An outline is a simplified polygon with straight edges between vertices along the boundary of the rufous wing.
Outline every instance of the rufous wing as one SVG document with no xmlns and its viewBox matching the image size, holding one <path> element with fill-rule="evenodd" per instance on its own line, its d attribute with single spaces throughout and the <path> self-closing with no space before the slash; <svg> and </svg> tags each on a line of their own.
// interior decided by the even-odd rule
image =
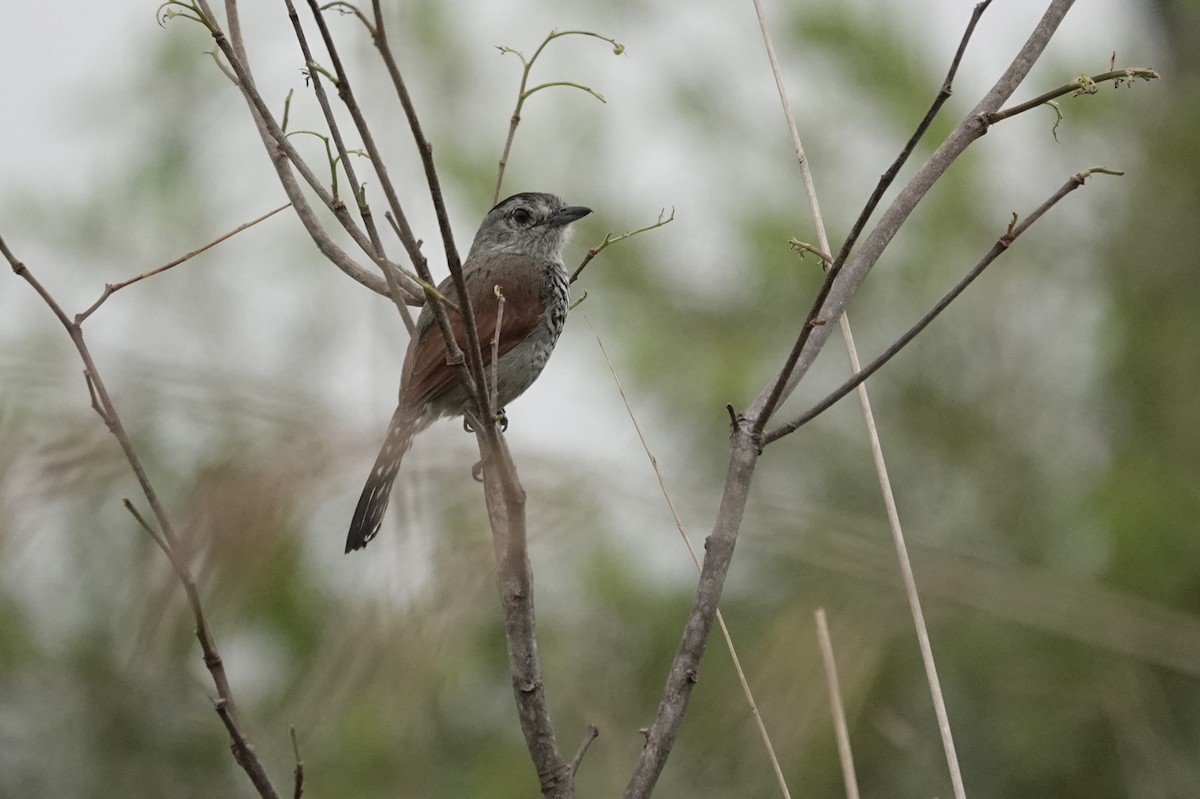
<svg viewBox="0 0 1200 799">
<path fill-rule="evenodd" d="M 484 367 L 490 367 L 497 321 L 500 317 L 498 352 L 501 357 L 526 338 L 541 323 L 545 310 L 543 291 L 548 265 L 522 255 L 490 255 L 484 264 L 469 258 L 464 265 L 464 277 L 474 313 Z M 447 362 L 447 350 L 444 338 L 431 311 L 427 308 L 422 313 L 407 352 L 403 370 L 401 403 L 414 410 L 436 399 L 459 383 L 454 370 Z M 460 313 L 447 308 L 447 315 L 455 340 L 466 355 L 465 327 Z M 461 306 L 452 279 L 447 277 L 438 287 L 439 292 Z M 501 317 L 497 287 L 504 298 L 503 313 Z"/>
</svg>

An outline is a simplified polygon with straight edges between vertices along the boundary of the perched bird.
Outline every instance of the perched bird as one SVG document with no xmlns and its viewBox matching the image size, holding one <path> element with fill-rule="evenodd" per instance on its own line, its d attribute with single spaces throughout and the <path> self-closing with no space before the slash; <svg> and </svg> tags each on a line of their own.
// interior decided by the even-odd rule
<svg viewBox="0 0 1200 799">
<path fill-rule="evenodd" d="M 492 374 L 492 347 L 499 315 L 498 360 L 495 368 L 497 408 L 502 408 L 523 393 L 541 373 L 563 328 L 570 303 L 568 276 L 562 262 L 562 250 L 567 237 L 567 225 L 591 213 L 589 207 L 567 206 L 556 196 L 544 193 L 521 193 L 505 199 L 490 210 L 480 226 L 463 267 L 463 276 L 474 313 L 481 354 L 489 382 Z M 396 475 L 414 436 L 441 417 L 472 416 L 467 392 L 447 362 L 445 341 L 428 304 L 419 315 L 403 364 L 398 406 L 392 417 L 386 437 L 356 508 L 346 542 L 346 553 L 363 547 L 378 533 Z M 458 346 L 466 348 L 465 330 L 460 314 L 447 312 Z M 450 277 L 438 285 L 438 291 L 461 308 L 462 302 Z M 504 298 L 503 314 L 498 314 L 497 288 Z"/>
</svg>

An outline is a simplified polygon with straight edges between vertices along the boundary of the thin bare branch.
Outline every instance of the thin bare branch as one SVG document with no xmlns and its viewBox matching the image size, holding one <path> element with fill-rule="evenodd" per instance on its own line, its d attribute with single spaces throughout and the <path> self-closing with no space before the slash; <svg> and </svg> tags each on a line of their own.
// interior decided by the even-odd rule
<svg viewBox="0 0 1200 799">
<path fill-rule="evenodd" d="M 812 254 L 816 256 L 821 260 L 823 269 L 828 269 L 833 263 L 833 257 L 819 247 L 811 244 L 794 239 L 790 239 L 788 243 L 792 250 L 800 255 L 802 261 L 805 254 Z"/>
<path fill-rule="evenodd" d="M 765 434 L 763 444 L 770 444 L 791 433 L 811 421 L 838 402 L 877 371 L 903 349 L 959 296 L 980 274 L 1006 251 L 1014 241 L 1051 208 L 1074 190 L 1084 185 L 1084 181 L 1093 174 L 1122 175 L 1119 171 L 1098 167 L 1072 175 L 1059 190 L 1018 224 L 1010 223 L 1006 231 L 976 265 L 965 275 L 931 308 L 921 318 L 870 364 L 856 372 L 827 396 L 794 419 Z"/>
<path fill-rule="evenodd" d="M 1015 91 L 1041 54 L 1075 0 L 1052 0 L 1033 31 L 1008 67 L 980 102 L 958 124 L 891 203 L 861 247 L 849 257 L 833 282 L 814 319 L 835 322 L 853 295 L 866 278 L 904 222 L 940 177 L 969 146 L 986 133 L 987 125 L 985 115 L 994 111 Z M 792 392 L 809 369 L 831 333 L 830 324 L 805 325 L 781 372 L 788 375 L 781 391 L 776 391 L 777 381 L 772 381 L 752 404 L 749 413 L 757 419 L 762 417 L 761 411 L 769 406 L 772 411 Z"/>
<path fill-rule="evenodd" d="M 461 315 L 462 311 L 459 305 L 438 290 L 437 286 L 425 281 L 417 275 L 405 275 L 410 279 L 414 281 L 426 294 L 432 295 L 448 310 Z M 395 232 L 399 235 L 399 227 L 391 211 L 385 211 L 385 217 Z"/>
<path fill-rule="evenodd" d="M 132 503 L 129 498 L 123 498 L 123 505 L 138 523 L 147 533 L 165 555 L 170 559 L 174 560 L 174 553 L 160 533 L 152 527 Z"/>
<path fill-rule="evenodd" d="M 782 79 L 774 53 L 769 30 L 759 0 L 753 0 L 758 16 L 761 31 L 772 65 L 783 110 L 796 152 L 806 194 L 822 250 L 829 253 L 830 248 L 809 161 L 806 157 L 786 96 Z M 945 715 L 934 663 L 931 651 L 925 664 L 936 710 L 949 770 L 957 799 L 965 799 L 960 770 L 948 720 Z M 886 463 L 866 387 L 860 384 L 857 388 L 859 400 L 880 486 L 886 508 L 893 508 L 895 503 L 886 469 Z M 949 94 L 952 79 L 975 24 L 986 6 L 986 2 L 977 6 L 951 66 L 950 72 L 930 110 L 895 165 L 896 171 L 907 156 Z M 848 314 L 843 313 L 837 321 L 846 347 L 852 373 L 860 369 L 856 346 Z M 897 542 L 903 540 L 898 515 L 888 513 Z M 917 629 L 924 630 L 924 619 L 919 617 L 919 604 L 913 604 Z M 774 411 L 770 405 L 759 420 L 760 425 L 765 423 L 765 417 Z M 880 185 L 891 182 L 886 174 Z M 847 785 L 854 783 L 852 776 Z M 832 285 L 828 279 L 824 286 Z M 816 317 L 810 320 L 816 325 Z"/>
<path fill-rule="evenodd" d="M 376 253 L 366 233 L 353 221 L 344 203 L 334 198 L 318 179 L 289 140 L 258 91 L 245 61 L 236 2 L 227 0 L 226 9 L 230 30 L 229 37 L 218 26 L 207 0 L 196 0 L 196 7 L 203 15 L 217 45 L 237 78 L 237 85 L 248 105 L 253 119 L 286 194 L 306 230 L 322 254 L 352 279 L 384 296 L 391 296 L 392 292 L 387 280 L 364 269 L 332 239 L 320 221 L 296 179 L 294 169 L 332 213 L 359 248 L 381 267 L 389 264 Z M 425 296 L 413 286 L 403 286 L 407 304 L 423 304 Z"/>
<path fill-rule="evenodd" d="M 235 760 L 249 776 L 263 799 L 277 799 L 277 793 L 268 778 L 252 746 L 246 737 L 242 735 L 234 715 L 234 710 L 231 700 L 220 696 L 214 703 L 214 707 L 225 726 L 230 737 L 232 754 Z"/>
<path fill-rule="evenodd" d="M 586 729 L 584 738 L 570 764 L 570 771 L 572 783 L 574 782 L 584 757 L 593 741 L 599 736 L 599 729 L 594 725 L 589 724 Z"/>
<path fill-rule="evenodd" d="M 952 90 L 953 79 L 974 29 L 990 0 L 984 0 L 975 7 L 942 87 L 916 131 L 880 182 L 839 254 L 838 259 L 831 265 L 822 289 L 823 294 L 831 288 L 841 264 L 847 256 L 860 230 L 882 195 L 909 156 Z M 796 152 L 806 193 L 823 252 L 830 252 L 829 242 L 821 213 L 809 162 L 805 156 L 787 98 L 760 0 L 753 0 L 758 16 L 761 32 L 770 58 L 784 113 Z M 903 550 L 903 535 L 892 492 L 881 442 L 879 438 L 869 396 L 864 385 L 859 384 L 857 391 L 878 480 L 894 538 L 899 549 Z M 966 798 L 948 718 L 946 714 L 931 650 L 923 645 L 922 652 L 949 772 L 956 799 Z M 846 347 L 852 373 L 861 369 L 848 313 L 842 313 L 837 322 Z M 782 396 L 785 374 L 781 372 L 772 393 L 772 398 L 757 421 L 763 426 Z M 913 587 L 911 605 L 919 639 L 926 626 Z M 816 314 L 822 300 L 818 299 L 810 310 L 802 336 L 822 321 Z"/>
<path fill-rule="evenodd" d="M 184 588 L 204 660 L 217 692 L 216 708 L 229 734 L 234 757 L 263 799 L 277 799 L 277 793 L 248 740 L 238 725 L 236 708 L 224 666 L 205 616 L 196 583 L 169 518 L 145 470 L 95 364 L 85 339 L 81 325 L 69 319 L 60 306 L 0 237 L 0 252 L 9 262 L 15 274 L 25 280 L 39 295 L 64 327 L 84 365 L 86 379 L 93 404 L 120 446 L 158 522 L 161 536 L 151 534 L 163 549 Z M 149 531 L 151 526 L 134 511 L 134 516 Z"/>
<path fill-rule="evenodd" d="M 505 620 L 505 631 L 514 696 L 524 737 L 544 796 L 566 798 L 573 794 L 571 771 L 559 750 L 547 703 L 534 632 L 533 578 L 527 552 L 525 494 L 497 421 L 497 411 L 488 394 L 480 340 L 471 303 L 432 156 L 432 146 L 427 140 L 386 36 L 381 4 L 375 0 L 373 7 L 375 21 L 373 38 L 392 80 L 420 154 L 443 241 L 448 267 L 460 301 L 465 338 L 467 366 L 461 367 L 462 353 L 451 335 L 443 307 L 434 297 L 430 303 L 452 359 L 457 358 L 456 374 L 471 395 L 480 425 L 476 430 L 480 450 L 486 501 L 497 559 L 496 578 Z M 412 237 L 384 172 L 379 175 L 404 241 Z M 413 258 L 419 275 L 430 281 L 424 259 Z M 360 130 L 369 152 L 376 158 L 368 131 Z M 349 90 L 341 69 L 338 70 L 343 93 Z"/>
<path fill-rule="evenodd" d="M 289 18 L 302 53 L 315 94 L 338 153 L 337 161 L 345 173 L 379 266 L 387 283 L 391 297 L 409 334 L 413 334 L 415 323 L 406 303 L 398 280 L 386 264 L 386 253 L 369 203 L 356 174 L 354 166 L 320 76 L 330 74 L 316 64 L 292 0 L 285 0 Z M 315 2 L 309 2 L 324 37 L 327 49 L 340 75 L 341 63 L 335 46 Z M 344 102 L 357 108 L 353 97 L 348 90 L 342 94 L 342 79 L 332 78 Z M 333 197 L 337 198 L 336 169 L 333 169 Z M 359 116 L 355 116 L 355 122 L 359 122 Z"/>
<path fill-rule="evenodd" d="M 845 262 L 866 224 L 881 200 L 883 195 L 892 184 L 946 101 L 952 96 L 954 80 L 963 57 L 979 21 L 992 0 L 981 0 L 974 8 L 941 87 L 923 118 L 891 165 L 881 176 L 872 194 L 860 213 L 834 261 L 839 267 Z"/>
<path fill-rule="evenodd" d="M 1099 91 L 1099 84 L 1112 80 L 1115 88 L 1123 85 L 1132 86 L 1137 79 L 1148 81 L 1161 78 L 1158 72 L 1148 68 L 1127 68 L 1119 70 L 1113 70 L 1091 76 L 1085 75 L 1042 94 L 1028 101 L 986 115 L 986 121 L 990 125 L 1050 102 L 1059 97 L 1069 94 L 1076 96 L 1095 94 Z"/>
<path fill-rule="evenodd" d="M 289 203 L 241 225 L 179 258 L 173 260 L 163 265 L 142 273 L 132 278 L 113 284 L 106 284 L 101 296 L 83 312 L 76 315 L 75 320 L 76 324 L 81 324 L 107 300 L 115 292 L 135 283 L 168 270 L 198 255 L 249 228 L 290 207 Z"/>
<path fill-rule="evenodd" d="M 568 799 L 573 796 L 572 771 L 560 753 L 548 707 L 543 677 L 537 653 L 532 572 L 528 557 L 524 490 L 520 485 L 507 445 L 495 423 L 476 430 L 483 465 L 482 474 L 497 563 L 496 580 L 504 615 L 504 627 L 513 690 L 520 723 L 531 759 L 535 766 L 542 794 L 549 799 Z"/>
<path fill-rule="evenodd" d="M 665 209 L 661 211 L 655 223 L 618 235 L 608 233 L 600 244 L 588 250 L 578 267 L 574 270 L 569 279 L 569 283 L 573 284 L 578 278 L 586 266 L 601 252 L 609 246 L 637 235 L 663 226 L 673 221 L 676 210 L 672 207 L 670 214 L 666 215 Z"/>
<path fill-rule="evenodd" d="M 498 412 L 498 373 L 500 357 L 499 351 L 500 333 L 501 333 L 506 300 L 501 290 L 501 286 L 497 284 L 493 288 L 497 301 L 497 316 L 491 344 L 491 367 L 490 394 L 490 406 Z"/>
<path fill-rule="evenodd" d="M 372 37 L 375 35 L 375 29 L 368 18 L 358 7 L 351 3 L 340 0 L 334 0 L 323 5 L 319 8 L 322 12 L 328 10 L 335 10 L 343 14 L 351 14 L 357 17 L 367 30 Z"/>
<path fill-rule="evenodd" d="M 669 672 L 654 721 L 645 731 L 646 740 L 634 771 L 624 793 L 626 799 L 644 798 L 650 795 L 672 750 L 693 689 L 699 678 L 699 668 L 713 624 L 744 512 L 751 482 L 761 448 L 745 417 L 739 417 L 731 435 L 731 451 L 727 475 L 714 528 L 705 545 L 706 553 L 691 610 Z"/>
</svg>

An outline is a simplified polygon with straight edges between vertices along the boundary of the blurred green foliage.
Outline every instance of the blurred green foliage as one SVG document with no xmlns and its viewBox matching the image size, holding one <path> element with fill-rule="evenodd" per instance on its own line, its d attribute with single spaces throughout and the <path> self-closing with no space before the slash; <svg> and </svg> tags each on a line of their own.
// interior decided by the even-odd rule
<svg viewBox="0 0 1200 799">
<path fill-rule="evenodd" d="M 883 348 L 990 245 L 1014 208 L 1032 210 L 1072 172 L 1095 164 L 1088 146 L 1107 139 L 1137 167 L 1117 185 L 1091 186 L 1025 240 L 871 385 L 971 797 L 1188 796 L 1200 782 L 1200 535 L 1200 438 L 1195 213 L 1200 177 L 1191 4 L 1162 0 L 1152 10 L 1163 50 L 1133 59 L 1170 61 L 1170 84 L 1064 102 L 1070 124 L 1056 150 L 1043 124 L 995 130 L 932 194 L 850 310 L 867 354 Z M 294 765 L 287 727 L 296 727 L 310 797 L 531 797 L 537 790 L 514 714 L 482 502 L 466 474 L 471 449 L 451 433 L 415 453 L 388 535 L 363 559 L 333 553 L 373 445 L 320 386 L 338 385 L 362 308 L 338 297 L 353 290 L 312 253 L 298 226 L 281 224 L 110 302 L 90 323 L 104 377 L 189 546 L 247 730 L 281 791 Z M 119 506 L 137 488 L 88 402 L 73 353 L 44 313 L 0 352 L 0 796 L 251 796 L 229 753 L 180 590 L 161 555 Z M 949 796 L 935 724 L 857 413 L 849 401 L 765 454 L 723 609 L 795 795 L 841 795 L 841 786 L 811 611 L 828 608 L 863 796 Z M 778 367 L 821 276 L 812 259 L 797 261 L 785 241 L 807 237 L 776 107 L 739 152 L 726 152 L 750 95 L 722 95 L 710 81 L 726 53 L 662 74 L 663 116 L 689 131 L 690 157 L 747 173 L 722 196 L 678 196 L 681 221 L 605 254 L 584 274 L 585 310 L 602 331 L 698 543 L 716 502 L 725 462 L 726 403 L 746 404 Z M 639 449 L 628 447 L 621 462 L 578 449 L 521 452 L 538 586 L 540 649 L 561 746 L 569 756 L 589 722 L 601 728 L 580 773 L 579 796 L 613 796 L 623 788 L 649 723 L 692 595 L 692 572 Z M 272 182 L 239 101 L 195 45 L 203 39 L 176 22 L 156 37 L 134 84 L 114 89 L 99 107 L 140 131 L 87 197 L 62 206 L 50 190 L 0 197 L 1 216 L 53 238 L 73 257 L 69 306 L 85 307 L 105 280 L 184 251 L 221 228 L 237 190 L 211 178 L 214 156 L 240 147 L 262 161 L 245 181 Z M 826 177 L 835 239 L 937 90 L 948 54 L 916 46 L 891 7 L 833 3 L 778 11 L 777 48 L 838 82 L 832 93 L 792 98 L 824 124 L 801 123 L 814 164 L 847 166 L 845 178 Z M 452 199 L 489 197 L 506 119 L 463 121 L 481 95 L 515 92 L 516 70 L 474 69 L 471 40 L 446 6 L 425 2 L 396 15 L 397 36 Z M 614 109 L 547 93 L 528 107 L 508 185 L 550 187 L 602 209 L 615 232 L 651 221 L 625 205 L 635 176 L 602 115 L 628 113 L 608 90 Z M 687 722 L 658 791 L 661 796 L 714 797 L 779 795 L 723 643 L 713 637 Z M 845 373 L 837 343 L 788 410 L 797 411 Z M 608 32 L 623 41 L 646 21 L 633 6 L 615 7 Z M 388 398 L 402 343 L 375 355 Z M 956 96 L 930 134 L 932 143 L 973 100 Z M 591 352 L 578 319 L 564 346 Z M 707 213 L 720 224 L 697 232 L 683 221 Z M 1039 78 L 1084 70 L 1061 59 Z M 246 350 L 250 366 L 230 366 L 229 353 Z M 547 118 L 580 135 L 564 143 Z M 18 252 L 26 245 L 5 222 L 4 233 Z M 839 113 L 869 125 L 836 125 Z"/>
</svg>

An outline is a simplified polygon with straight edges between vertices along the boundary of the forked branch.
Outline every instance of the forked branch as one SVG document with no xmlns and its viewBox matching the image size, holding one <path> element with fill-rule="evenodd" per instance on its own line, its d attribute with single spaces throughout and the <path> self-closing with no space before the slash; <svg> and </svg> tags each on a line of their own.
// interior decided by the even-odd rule
<svg viewBox="0 0 1200 799">
<path fill-rule="evenodd" d="M 959 155 L 987 129 L 979 116 L 997 110 L 1015 90 L 1049 42 L 1074 0 L 1053 0 L 1017 56 L 981 102 L 959 124 L 893 202 L 856 254 L 848 258 L 840 274 L 830 284 L 817 314 L 810 314 L 778 377 L 767 385 L 745 412 L 734 416 L 730 457 L 720 506 L 706 549 L 702 572 L 684 632 L 668 675 L 655 720 L 647 730 L 647 741 L 625 791 L 626 799 L 649 797 L 671 752 L 692 691 L 720 601 L 744 514 L 752 479 L 763 444 L 762 432 L 769 418 L 802 378 L 829 336 L 831 324 L 809 324 L 813 321 L 834 322 L 916 205 Z"/>
<path fill-rule="evenodd" d="M 569 283 L 573 284 L 579 277 L 582 272 L 596 256 L 610 246 L 645 232 L 656 229 L 672 222 L 675 216 L 675 210 L 673 206 L 668 216 L 664 208 L 660 213 L 655 223 L 617 235 L 610 233 L 606 234 L 604 240 L 599 244 L 589 249 L 579 265 L 570 275 Z"/>
<path fill-rule="evenodd" d="M 521 51 L 501 45 L 497 49 L 503 54 L 513 54 L 522 61 L 523 69 L 517 96 L 506 139 L 499 162 L 493 200 L 493 204 L 499 201 L 501 189 L 509 156 L 524 105 L 527 99 L 537 92 L 547 88 L 556 87 L 574 88 L 589 94 L 601 102 L 607 102 L 602 94 L 585 85 L 568 81 L 553 81 L 530 87 L 528 85 L 530 74 L 535 63 L 547 46 L 554 40 L 568 36 L 583 36 L 598 39 L 611 45 L 614 55 L 622 55 L 625 50 L 624 45 L 614 39 L 589 31 L 575 30 L 551 31 L 528 59 Z"/>
<path fill-rule="evenodd" d="M 987 132 L 986 115 L 999 109 L 1020 84 L 1046 47 L 1075 0 L 1052 0 L 1034 30 L 1008 67 L 980 102 L 957 125 L 887 208 L 860 248 L 847 258 L 842 268 L 831 278 L 827 278 L 823 296 L 806 319 L 778 377 L 760 393 L 747 412 L 759 425 L 765 425 L 770 416 L 793 391 L 809 369 L 831 333 L 831 322 L 835 322 L 901 227 L 932 187 L 967 148 Z"/>
<path fill-rule="evenodd" d="M 1016 214 L 1006 231 L 976 265 L 965 275 L 915 323 L 877 358 L 850 377 L 822 400 L 794 419 L 764 435 L 764 444 L 770 444 L 795 431 L 815 418 L 838 402 L 871 376 L 903 349 L 939 315 L 989 266 L 1008 250 L 1010 246 L 1042 216 L 1070 193 L 1083 186 L 1087 178 L 1094 174 L 1123 175 L 1120 171 L 1097 167 L 1073 174 L 1059 190 L 1018 224 Z"/>
<path fill-rule="evenodd" d="M 1108 81 L 1113 81 L 1114 88 L 1122 86 L 1132 86 L 1138 80 L 1151 81 L 1161 77 L 1156 71 L 1146 68 L 1126 68 L 1119 70 L 1113 70 L 1091 76 L 1084 75 L 1027 101 L 1002 110 L 990 113 L 985 116 L 986 121 L 990 125 L 1053 101 L 1057 98 L 1069 94 L 1073 96 L 1091 95 L 1097 93 L 1101 84 Z"/>
<path fill-rule="evenodd" d="M 801 353 L 807 345 L 814 327 L 824 323 L 821 312 L 835 281 L 867 223 L 885 194 L 953 91 L 953 83 L 963 56 L 982 15 L 992 0 L 981 0 L 974 8 L 943 82 L 926 113 L 898 155 L 880 178 L 872 194 L 864 205 L 836 257 L 832 259 L 823 251 L 817 253 L 829 264 L 825 277 L 807 313 L 796 342 L 781 371 L 765 399 L 760 395 L 759 401 L 764 403 L 765 411 L 760 417 L 764 424 L 785 397 L 789 378 Z M 794 142 L 799 142 L 799 136 L 789 111 L 786 119 Z M 776 67 L 776 78 L 781 94 L 785 98 L 782 79 Z M 773 48 L 767 46 L 774 66 Z M 812 186 L 806 186 L 812 195 Z"/>
</svg>

